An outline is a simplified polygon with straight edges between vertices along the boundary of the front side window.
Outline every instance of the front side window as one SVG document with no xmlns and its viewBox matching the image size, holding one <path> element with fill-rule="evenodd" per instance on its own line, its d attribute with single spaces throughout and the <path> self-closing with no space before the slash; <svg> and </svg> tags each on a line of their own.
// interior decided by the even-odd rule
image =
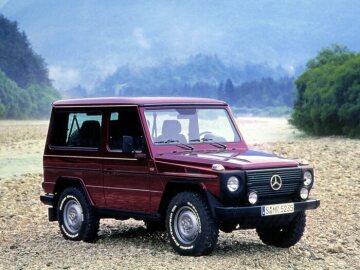
<svg viewBox="0 0 360 270">
<path fill-rule="evenodd" d="M 145 141 L 142 129 L 138 115 L 138 112 L 135 110 L 118 110 L 120 111 L 111 112 L 109 122 L 109 128 L 108 149 L 115 151 L 119 151 L 128 153 L 131 152 L 145 152 Z"/>
<path fill-rule="evenodd" d="M 183 108 L 177 109 L 149 109 L 145 110 L 145 116 L 147 121 L 147 125 L 152 138 L 152 142 L 158 145 L 184 143 L 190 144 L 201 143 L 209 143 L 216 142 L 220 143 L 233 142 L 239 142 L 240 138 L 226 110 L 221 108 L 188 108 Z"/>
<path fill-rule="evenodd" d="M 51 145 L 61 147 L 70 147 L 93 148 L 99 148 L 101 139 L 101 134 L 102 114 L 99 112 L 56 112 L 54 116 L 52 132 Z"/>
</svg>

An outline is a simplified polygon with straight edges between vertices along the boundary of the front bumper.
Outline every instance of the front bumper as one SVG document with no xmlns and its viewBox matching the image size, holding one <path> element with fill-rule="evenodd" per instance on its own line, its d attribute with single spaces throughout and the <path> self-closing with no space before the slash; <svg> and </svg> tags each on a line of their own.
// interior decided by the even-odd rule
<svg viewBox="0 0 360 270">
<path fill-rule="evenodd" d="M 229 219 L 235 219 L 243 217 L 257 217 L 261 218 L 262 217 L 261 213 L 262 207 L 263 205 L 258 205 L 256 206 L 234 207 L 215 207 L 215 212 L 217 217 L 224 220 Z M 309 200 L 298 202 L 294 202 L 294 213 L 317 208 L 320 206 L 320 200 L 316 199 L 307 199 Z"/>
</svg>

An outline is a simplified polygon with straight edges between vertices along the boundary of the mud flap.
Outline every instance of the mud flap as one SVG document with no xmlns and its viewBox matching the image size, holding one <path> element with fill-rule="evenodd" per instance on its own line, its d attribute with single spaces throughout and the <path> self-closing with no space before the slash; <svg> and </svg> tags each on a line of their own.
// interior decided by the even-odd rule
<svg viewBox="0 0 360 270">
<path fill-rule="evenodd" d="M 48 208 L 48 217 L 49 221 L 57 221 L 57 218 L 56 211 L 53 207 L 49 207 L 51 208 Z"/>
</svg>

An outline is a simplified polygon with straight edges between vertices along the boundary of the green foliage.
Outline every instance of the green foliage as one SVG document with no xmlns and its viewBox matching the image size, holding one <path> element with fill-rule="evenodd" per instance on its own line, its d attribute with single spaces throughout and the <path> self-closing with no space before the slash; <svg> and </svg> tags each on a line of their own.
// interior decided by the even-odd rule
<svg viewBox="0 0 360 270">
<path fill-rule="evenodd" d="M 33 83 L 40 84 L 49 84 L 47 68 L 43 59 L 33 51 L 24 32 L 20 32 L 16 22 L 12 22 L 5 18 L 4 16 L 0 15 L 0 68 L 9 78 L 17 83 L 21 87 L 26 87 Z"/>
<path fill-rule="evenodd" d="M 360 53 L 356 54 L 348 51 L 345 47 L 336 45 L 331 48 L 327 48 L 320 52 L 315 59 L 310 60 L 304 73 L 296 80 L 297 94 L 291 121 L 292 124 L 310 134 L 319 135 L 344 135 L 352 137 L 360 137 Z"/>
<path fill-rule="evenodd" d="M 51 103 L 55 100 L 60 98 L 60 96 L 56 89 L 49 85 L 42 85 L 34 84 L 25 89 L 19 88 L 15 82 L 6 77 L 6 76 L 0 69 L 0 119 L 17 119 L 40 118 L 48 116 L 51 108 Z"/>
<path fill-rule="evenodd" d="M 11 22 L 0 14 L 0 120 L 5 118 L 12 119 L 43 118 L 49 115 L 52 101 L 61 97 L 55 88 L 53 88 L 48 77 L 48 72 L 44 61 L 41 57 L 34 53 L 26 37 L 25 33 L 20 33 L 16 22 Z"/>
<path fill-rule="evenodd" d="M 0 118 L 24 118 L 27 112 L 22 109 L 22 105 L 28 101 L 28 96 L 23 90 L 18 87 L 16 83 L 7 78 L 5 74 L 0 70 Z"/>
<path fill-rule="evenodd" d="M 31 117 L 36 118 L 41 118 L 48 115 L 51 109 L 51 105 L 53 101 L 61 98 L 61 97 L 57 90 L 51 86 L 47 85 L 44 85 L 34 84 L 29 86 L 26 90 L 30 97 L 31 110 L 30 113 Z"/>
</svg>

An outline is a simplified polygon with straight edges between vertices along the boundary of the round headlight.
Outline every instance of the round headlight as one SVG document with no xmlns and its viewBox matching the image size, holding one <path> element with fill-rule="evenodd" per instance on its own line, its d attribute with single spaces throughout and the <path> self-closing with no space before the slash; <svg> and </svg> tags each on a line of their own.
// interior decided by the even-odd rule
<svg viewBox="0 0 360 270">
<path fill-rule="evenodd" d="M 227 187 L 230 192 L 236 192 L 234 191 L 238 190 L 239 186 L 239 179 L 235 176 L 231 176 L 227 181 Z"/>
<path fill-rule="evenodd" d="M 250 192 L 248 196 L 248 199 L 249 203 L 253 205 L 256 204 L 256 203 L 258 199 L 257 193 L 255 192 Z"/>
<path fill-rule="evenodd" d="M 310 171 L 305 171 L 304 176 L 304 185 L 307 186 L 311 185 L 313 180 L 313 177 Z"/>
<path fill-rule="evenodd" d="M 300 193 L 300 195 L 301 199 L 306 200 L 308 198 L 309 194 L 309 193 L 308 189 L 304 188 L 301 188 Z"/>
</svg>

